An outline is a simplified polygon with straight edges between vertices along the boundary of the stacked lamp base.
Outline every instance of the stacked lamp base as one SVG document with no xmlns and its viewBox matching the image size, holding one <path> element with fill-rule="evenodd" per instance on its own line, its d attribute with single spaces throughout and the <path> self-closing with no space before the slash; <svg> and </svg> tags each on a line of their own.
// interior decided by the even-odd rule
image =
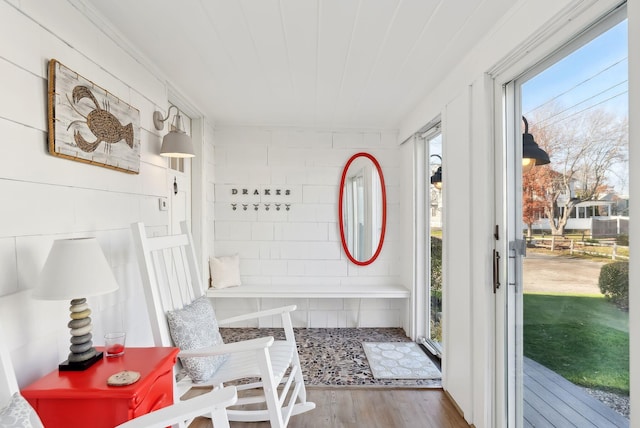
<svg viewBox="0 0 640 428">
<path fill-rule="evenodd" d="M 85 298 L 71 300 L 70 313 L 71 320 L 68 324 L 71 334 L 70 343 L 71 341 L 70 352 L 67 360 L 59 365 L 59 371 L 80 371 L 85 370 L 98 361 L 102 359 L 103 353 L 97 352 L 92 343 L 92 328 L 90 315 L 91 313 Z"/>
</svg>

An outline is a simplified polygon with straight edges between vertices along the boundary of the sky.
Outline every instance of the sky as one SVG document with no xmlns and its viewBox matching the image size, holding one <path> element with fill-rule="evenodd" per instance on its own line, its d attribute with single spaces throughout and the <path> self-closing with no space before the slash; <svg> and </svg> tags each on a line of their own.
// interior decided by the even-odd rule
<svg viewBox="0 0 640 428">
<path fill-rule="evenodd" d="M 621 116 L 628 116 L 628 56 L 627 21 L 625 20 L 535 76 L 522 85 L 522 112 L 525 117 L 540 114 L 552 101 L 560 106 L 561 113 L 544 119 L 543 122 L 552 123 L 565 119 L 570 120 L 571 116 L 579 112 L 597 108 L 603 108 Z M 628 194 L 628 165 L 619 165 L 613 172 L 610 183 L 620 194 Z"/>
<path fill-rule="evenodd" d="M 628 62 L 627 21 L 625 20 L 606 32 L 529 80 L 522 86 L 523 112 L 525 116 L 538 110 L 552 99 L 566 107 L 574 107 L 571 111 L 581 110 L 597 104 L 620 114 L 627 114 L 628 93 Z"/>
</svg>

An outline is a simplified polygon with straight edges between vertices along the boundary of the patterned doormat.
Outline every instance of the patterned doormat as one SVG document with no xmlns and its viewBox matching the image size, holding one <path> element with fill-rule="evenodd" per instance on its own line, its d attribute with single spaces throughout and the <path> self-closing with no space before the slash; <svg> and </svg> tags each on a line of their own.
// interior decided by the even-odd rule
<svg viewBox="0 0 640 428">
<path fill-rule="evenodd" d="M 377 379 L 441 379 L 441 373 L 431 360 L 419 346 L 413 342 L 366 342 L 362 344 L 374 377 Z"/>
<path fill-rule="evenodd" d="M 374 377 L 363 349 L 362 342 L 397 342 L 412 343 L 401 328 L 295 328 L 295 334 L 305 382 L 308 387 L 380 387 L 403 388 L 441 388 L 441 379 L 378 379 Z M 273 336 L 277 339 L 284 339 L 282 329 L 232 328 L 221 328 L 220 331 L 226 343 L 263 336 Z"/>
</svg>

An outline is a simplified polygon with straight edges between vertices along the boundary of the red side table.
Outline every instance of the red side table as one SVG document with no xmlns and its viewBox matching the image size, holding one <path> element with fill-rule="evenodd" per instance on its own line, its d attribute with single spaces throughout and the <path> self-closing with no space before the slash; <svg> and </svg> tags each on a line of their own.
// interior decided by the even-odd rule
<svg viewBox="0 0 640 428">
<path fill-rule="evenodd" d="M 179 349 L 170 347 L 162 348 L 131 348 L 127 347 L 123 356 L 103 359 L 84 371 L 53 371 L 22 390 L 21 393 L 34 408 L 47 428 L 70 428 L 74 427 L 111 428 L 119 424 L 157 409 L 173 404 L 173 369 Z M 110 376 L 123 370 L 136 371 L 142 375 L 137 382 L 127 386 L 109 386 L 106 381 Z"/>
</svg>

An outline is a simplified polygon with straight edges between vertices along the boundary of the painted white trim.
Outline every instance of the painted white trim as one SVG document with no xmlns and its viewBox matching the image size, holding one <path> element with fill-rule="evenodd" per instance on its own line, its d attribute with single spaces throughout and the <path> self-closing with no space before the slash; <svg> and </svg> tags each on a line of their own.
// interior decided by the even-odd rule
<svg viewBox="0 0 640 428">
<path fill-rule="evenodd" d="M 561 10 L 541 27 L 515 47 L 501 60 L 488 70 L 489 75 L 496 77 L 508 70 L 531 62 L 531 54 L 545 56 L 544 52 L 549 52 L 549 46 L 557 46 L 550 49 L 554 52 L 559 49 L 558 41 L 571 40 L 575 35 L 575 29 L 576 21 L 580 23 L 577 28 L 584 28 L 591 22 L 600 20 L 620 3 L 620 0 L 607 1 L 595 0 L 570 2 Z"/>
<path fill-rule="evenodd" d="M 599 8 L 595 11 L 581 10 L 592 19 L 578 16 L 565 17 L 561 22 L 563 26 L 554 30 L 548 30 L 554 32 L 554 37 L 545 37 L 544 42 L 531 47 L 531 51 L 527 51 L 528 47 L 522 46 L 524 50 L 521 54 L 520 62 L 511 62 L 498 65 L 488 73 L 503 83 L 517 79 L 526 80 L 534 76 L 595 38 L 626 18 L 626 4 L 613 3 L 609 9 L 603 10 Z M 581 26 L 576 27 L 574 20 L 580 22 Z M 538 59 L 533 62 L 531 57 Z"/>
<path fill-rule="evenodd" d="M 473 187 L 471 198 L 471 207 L 485 207 L 486 209 L 475 211 L 471 217 L 469 242 L 472 304 L 471 309 L 471 320 L 472 368 L 473 422 L 476 427 L 495 427 L 494 417 L 493 398 L 495 394 L 495 339 L 494 334 L 496 297 L 493 293 L 492 274 L 492 264 L 486 262 L 491 259 L 495 241 L 494 237 L 495 215 L 494 207 L 491 201 L 495 200 L 494 160 L 493 127 L 494 115 L 493 100 L 494 82 L 489 75 L 485 74 L 474 82 L 471 88 L 470 144 L 471 160 L 471 175 Z"/>
<path fill-rule="evenodd" d="M 514 249 L 509 248 L 510 244 L 520 237 L 519 227 L 521 223 L 522 191 L 522 175 L 521 164 L 515 161 L 522 158 L 522 144 L 518 144 L 521 140 L 519 123 L 521 115 L 520 81 L 507 85 L 505 97 L 505 125 L 506 129 L 504 142 L 506 167 L 503 171 L 502 184 L 506 197 L 505 204 L 502 208 L 506 214 L 505 225 L 503 232 L 505 238 L 502 243 L 501 248 L 507 263 L 503 286 L 507 301 L 506 310 L 507 354 L 506 358 L 509 400 L 508 412 L 509 426 L 519 428 L 523 426 L 523 380 L 522 363 L 523 359 L 522 344 L 522 329 L 518 320 L 522 320 L 522 256 L 517 255 Z"/>
<path fill-rule="evenodd" d="M 426 337 L 427 332 L 426 325 L 425 306 L 426 298 L 428 263 L 429 251 L 427 245 L 427 235 L 430 231 L 426 228 L 428 215 L 425 212 L 426 197 L 425 186 L 427 175 L 426 161 L 428 150 L 427 143 L 424 138 L 414 136 L 413 140 L 414 148 L 414 196 L 415 200 L 414 209 L 414 240 L 413 244 L 415 257 L 414 262 L 413 302 L 412 303 L 414 337 Z"/>
<path fill-rule="evenodd" d="M 500 255 L 498 282 L 502 285 L 496 290 L 495 301 L 496 310 L 494 332 L 495 354 L 495 362 L 494 366 L 495 374 L 494 415 L 493 419 L 495 428 L 508 427 L 509 423 L 507 416 L 507 406 L 510 401 L 507 386 L 508 371 L 504 369 L 507 365 L 506 353 L 503 341 L 506 336 L 507 321 L 504 311 L 507 302 L 506 287 L 506 275 L 507 249 L 505 236 L 506 214 L 503 208 L 506 204 L 506 195 L 503 176 L 506 164 L 503 139 L 505 139 L 504 118 L 504 111 L 505 89 L 494 80 L 494 172 L 494 214 L 495 218 L 494 222 L 498 229 L 498 238 L 494 244 L 494 248 Z"/>
<path fill-rule="evenodd" d="M 630 375 L 630 382 L 631 388 L 630 395 L 632 412 L 630 426 L 635 427 L 640 426 L 640 390 L 635 389 L 640 387 L 640 290 L 636 287 L 629 287 L 629 299 Z M 628 3 L 627 12 L 628 19 L 629 67 L 629 117 L 640 118 L 640 2 L 633 1 Z M 640 152 L 639 148 L 640 136 L 640 120 L 629 120 L 629 140 L 630 144 L 629 157 L 630 209 L 631 213 L 640 213 Z M 640 227 L 637 226 L 640 219 L 634 217 L 633 225 L 630 229 L 630 253 L 634 260 L 629 266 L 629 284 L 640 284 L 640 264 L 636 260 L 637 255 L 640 254 Z"/>
<path fill-rule="evenodd" d="M 209 236 L 206 225 L 206 202 L 205 145 L 205 121 L 203 117 L 192 119 L 192 139 L 194 147 L 195 156 L 191 161 L 191 231 L 197 258 L 201 267 L 202 284 L 205 284 L 205 289 L 208 285 L 209 274 L 208 265 L 208 255 L 205 237 Z"/>
</svg>

